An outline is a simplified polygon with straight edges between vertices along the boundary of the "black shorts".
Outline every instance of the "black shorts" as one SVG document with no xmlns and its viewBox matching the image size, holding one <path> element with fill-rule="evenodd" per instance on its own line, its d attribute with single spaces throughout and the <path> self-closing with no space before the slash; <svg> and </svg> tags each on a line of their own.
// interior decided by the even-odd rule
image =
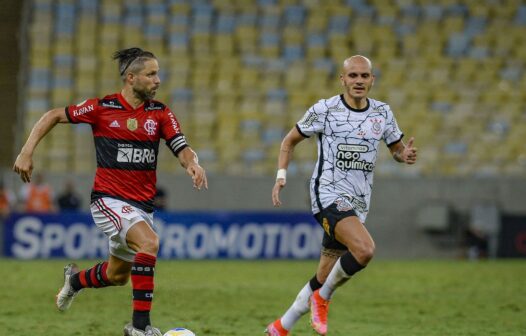
<svg viewBox="0 0 526 336">
<path fill-rule="evenodd" d="M 324 234 L 322 242 L 322 246 L 328 249 L 343 250 L 347 250 L 347 247 L 343 244 L 336 240 L 334 231 L 337 223 L 341 220 L 348 217 L 353 216 L 357 216 L 356 212 L 352 208 L 348 209 L 338 210 L 337 204 L 334 203 L 313 216 L 324 230 Z"/>
</svg>

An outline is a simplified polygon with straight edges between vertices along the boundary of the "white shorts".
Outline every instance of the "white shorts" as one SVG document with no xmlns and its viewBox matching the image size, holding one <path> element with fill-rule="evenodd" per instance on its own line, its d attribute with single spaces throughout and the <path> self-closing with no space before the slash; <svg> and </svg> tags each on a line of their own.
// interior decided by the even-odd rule
<svg viewBox="0 0 526 336">
<path fill-rule="evenodd" d="M 144 221 L 153 228 L 153 213 L 148 213 L 123 201 L 108 197 L 104 197 L 98 199 L 91 204 L 91 211 L 94 222 L 109 238 L 109 250 L 110 254 L 122 260 L 133 263 L 136 252 L 127 245 L 126 236 L 129 229 L 135 224 L 141 221 Z"/>
</svg>

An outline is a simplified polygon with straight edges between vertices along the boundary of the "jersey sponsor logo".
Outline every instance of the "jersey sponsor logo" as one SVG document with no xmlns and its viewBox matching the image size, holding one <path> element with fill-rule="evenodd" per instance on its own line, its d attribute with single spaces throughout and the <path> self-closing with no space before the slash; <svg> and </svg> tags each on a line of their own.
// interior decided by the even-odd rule
<svg viewBox="0 0 526 336">
<path fill-rule="evenodd" d="M 174 115 L 172 112 L 169 112 L 169 115 L 171 123 L 173 128 L 176 133 L 180 133 L 180 128 L 179 124 Z"/>
<path fill-rule="evenodd" d="M 94 105 L 92 104 L 93 105 L 84 106 L 80 107 L 80 108 L 73 111 L 73 116 L 77 117 L 83 115 L 92 111 L 94 111 Z"/>
<path fill-rule="evenodd" d="M 143 126 L 146 131 L 147 131 L 148 135 L 155 135 L 157 127 L 157 122 L 151 119 L 147 119 Z"/>
<path fill-rule="evenodd" d="M 318 116 L 315 112 L 311 112 L 305 116 L 302 120 L 300 120 L 298 124 L 299 124 L 304 127 L 308 127 L 312 126 L 314 122 L 318 120 Z"/>
<path fill-rule="evenodd" d="M 129 118 L 127 121 L 127 128 L 131 131 L 135 131 L 138 127 L 138 123 L 137 119 L 133 118 Z"/>
<path fill-rule="evenodd" d="M 355 152 L 364 153 L 368 151 L 368 147 L 364 145 L 353 145 L 343 144 L 339 144 L 337 148 L 338 148 L 338 150 L 350 152 Z"/>
<path fill-rule="evenodd" d="M 117 120 L 115 120 L 111 123 L 110 123 L 109 127 L 115 128 L 119 128 L 120 126 L 120 125 Z"/>
<path fill-rule="evenodd" d="M 360 160 L 361 156 L 361 153 L 365 153 L 368 151 L 368 147 L 364 145 L 354 145 L 340 144 L 337 146 L 338 150 L 336 156 L 336 166 L 344 171 L 355 170 L 360 170 L 370 172 L 372 172 L 374 168 L 374 164 L 370 162 L 364 160 Z"/>
<path fill-rule="evenodd" d="M 331 112 L 345 112 L 346 109 L 342 107 L 338 107 L 337 105 L 330 107 L 327 109 Z"/>
<path fill-rule="evenodd" d="M 159 110 L 163 110 L 165 106 L 163 104 L 154 102 L 150 102 L 147 107 L 146 105 L 145 107 L 145 111 Z"/>
<path fill-rule="evenodd" d="M 382 121 L 381 119 L 373 118 L 374 119 L 370 119 L 371 123 L 372 123 L 371 127 L 372 131 L 375 135 L 379 135 L 381 133 L 382 129 Z"/>
<path fill-rule="evenodd" d="M 118 147 L 117 158 L 117 162 L 128 163 L 155 163 L 156 159 L 155 149 L 141 148 L 135 148 L 131 145 L 127 144 L 119 144 Z"/>
<path fill-rule="evenodd" d="M 117 99 L 113 99 L 109 100 L 101 100 L 100 104 L 101 106 L 116 109 L 124 109 L 124 108 Z"/>
</svg>

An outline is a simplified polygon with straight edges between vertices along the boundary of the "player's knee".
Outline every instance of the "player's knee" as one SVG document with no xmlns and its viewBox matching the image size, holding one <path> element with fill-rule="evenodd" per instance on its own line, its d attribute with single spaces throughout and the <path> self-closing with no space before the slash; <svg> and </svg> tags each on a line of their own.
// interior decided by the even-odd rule
<svg viewBox="0 0 526 336">
<path fill-rule="evenodd" d="M 118 286 L 122 286 L 127 284 L 129 280 L 129 274 L 124 273 L 120 273 L 118 274 L 108 274 L 107 273 L 108 279 L 112 285 Z"/>
<path fill-rule="evenodd" d="M 159 248 L 159 239 L 157 235 L 154 236 L 144 240 L 139 247 L 139 252 L 145 253 L 153 255 L 157 255 Z"/>
<path fill-rule="evenodd" d="M 361 246 L 355 250 L 357 251 L 353 251 L 353 255 L 354 255 L 358 263 L 359 263 L 364 266 L 366 266 L 370 261 L 373 258 L 375 250 L 375 246 L 374 243 L 366 243 L 359 245 Z"/>
</svg>

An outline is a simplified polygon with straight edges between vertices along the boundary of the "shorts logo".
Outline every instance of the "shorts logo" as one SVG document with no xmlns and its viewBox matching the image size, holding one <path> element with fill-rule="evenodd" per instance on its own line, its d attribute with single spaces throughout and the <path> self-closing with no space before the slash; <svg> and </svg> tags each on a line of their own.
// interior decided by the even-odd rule
<svg viewBox="0 0 526 336">
<path fill-rule="evenodd" d="M 345 212 L 348 211 L 353 210 L 351 203 L 348 198 L 344 197 L 339 197 L 335 202 L 337 210 L 341 212 Z"/>
<path fill-rule="evenodd" d="M 325 232 L 330 236 L 330 227 L 328 221 L 328 219 L 327 218 L 323 218 L 322 222 L 322 226 Z"/>
<path fill-rule="evenodd" d="M 157 124 L 158 123 L 151 119 L 147 119 L 143 126 L 146 131 L 147 131 L 148 135 L 155 135 Z"/>
<path fill-rule="evenodd" d="M 351 197 L 350 203 L 353 209 L 354 209 L 359 212 L 366 213 L 367 211 L 367 203 L 360 199 L 355 197 Z"/>
<path fill-rule="evenodd" d="M 127 127 L 130 131 L 134 131 L 138 128 L 138 124 L 137 119 L 133 118 L 129 118 L 127 121 Z"/>
<path fill-rule="evenodd" d="M 132 213 L 134 211 L 132 207 L 128 205 L 124 206 L 123 206 L 121 211 L 123 212 L 121 213 L 127 214 Z"/>
</svg>

